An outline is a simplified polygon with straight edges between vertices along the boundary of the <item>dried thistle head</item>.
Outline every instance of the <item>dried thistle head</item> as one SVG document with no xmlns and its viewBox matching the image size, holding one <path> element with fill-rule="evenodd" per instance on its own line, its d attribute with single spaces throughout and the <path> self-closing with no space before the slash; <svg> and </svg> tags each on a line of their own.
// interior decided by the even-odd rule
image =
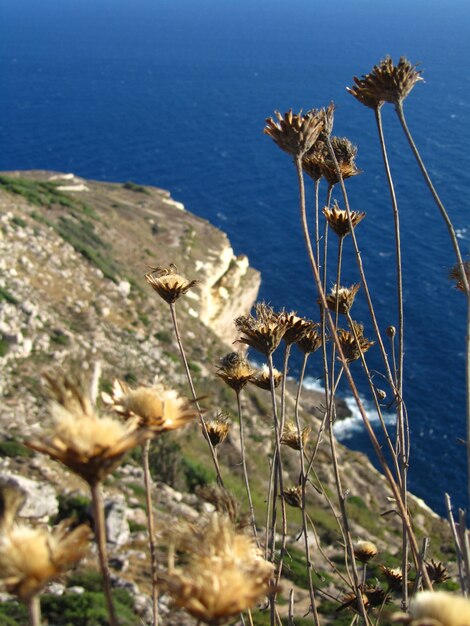
<svg viewBox="0 0 470 626">
<path fill-rule="evenodd" d="M 250 383 L 251 383 L 260 388 L 266 390 L 271 390 L 271 378 L 269 369 L 267 365 L 263 365 L 262 368 L 256 370 L 250 379 Z M 280 384 L 282 380 L 282 373 L 275 368 L 273 368 L 272 376 L 274 388 L 277 388 Z"/>
<path fill-rule="evenodd" d="M 426 561 L 425 564 L 426 570 L 430 580 L 433 584 L 436 583 L 438 584 L 444 582 L 450 578 L 446 568 L 441 562 L 437 562 L 433 559 L 429 560 L 431 561 Z"/>
<path fill-rule="evenodd" d="M 218 367 L 217 375 L 229 386 L 237 393 L 238 393 L 246 386 L 254 372 L 254 371 L 245 357 L 239 352 L 231 352 L 220 359 L 220 363 Z"/>
<path fill-rule="evenodd" d="M 450 270 L 449 274 L 449 278 L 455 282 L 455 286 L 459 291 L 466 292 L 465 285 L 463 278 L 463 274 L 464 273 L 466 277 L 468 285 L 470 282 L 470 261 L 463 261 L 463 272 L 461 267 L 458 263 Z"/>
<path fill-rule="evenodd" d="M 331 142 L 342 180 L 345 180 L 362 173 L 356 166 L 355 161 L 357 154 L 357 147 L 345 137 L 332 137 Z M 326 154 L 320 166 L 323 175 L 331 187 L 340 182 L 334 161 L 331 159 L 329 154 Z"/>
<path fill-rule="evenodd" d="M 381 570 L 388 585 L 389 590 L 394 591 L 400 591 L 402 587 L 403 574 L 401 568 L 390 568 L 383 565 L 378 565 Z"/>
<path fill-rule="evenodd" d="M 289 313 L 283 313 L 284 317 L 286 329 L 283 338 L 284 342 L 289 345 L 296 343 L 307 333 L 310 328 L 310 322 L 304 318 L 299 317 L 294 311 Z"/>
<path fill-rule="evenodd" d="M 177 533 L 176 547 L 187 552 L 185 566 L 173 569 L 162 576 L 162 587 L 172 598 L 176 605 L 185 609 L 189 614 L 206 624 L 217 626 L 228 623 L 234 619 L 242 612 L 251 607 L 268 593 L 273 572 L 273 565 L 262 558 L 252 537 L 237 531 L 231 521 L 225 516 L 215 513 L 210 516 L 200 519 L 197 524 L 188 525 Z"/>
<path fill-rule="evenodd" d="M 44 527 L 32 528 L 23 524 L 15 524 L 4 533 L 0 533 L 0 585 L 26 603 L 30 598 L 39 593 L 46 584 L 59 576 L 85 556 L 91 533 L 88 525 L 80 525 L 72 530 L 68 530 L 66 522 L 50 530 Z"/>
<path fill-rule="evenodd" d="M 382 588 L 378 586 L 365 585 L 362 589 L 362 599 L 364 607 L 367 611 L 375 607 L 381 606 L 388 603 L 390 601 Z M 359 603 L 358 603 L 356 594 L 354 592 L 350 592 L 341 599 L 342 605 L 336 610 L 339 611 L 348 608 L 359 614 L 360 612 Z"/>
<path fill-rule="evenodd" d="M 353 77 L 355 85 L 351 87 L 347 87 L 347 91 L 353 95 L 356 99 L 366 106 L 375 109 L 380 108 L 385 101 L 394 104 L 400 104 L 408 95 L 416 83 L 423 80 L 421 76 L 422 71 L 416 69 L 417 65 L 412 65 L 404 56 L 400 57 L 398 64 L 394 65 L 392 58 L 388 56 L 378 64 L 374 66 L 372 71 L 361 78 Z"/>
<path fill-rule="evenodd" d="M 336 201 L 335 202 L 332 207 L 324 207 L 323 212 L 330 228 L 341 238 L 346 236 L 351 232 L 350 225 L 348 218 L 348 214 L 346 210 L 340 209 Z M 365 212 L 350 211 L 350 218 L 353 229 L 360 223 L 365 216 Z"/>
<path fill-rule="evenodd" d="M 0 477 L 0 534 L 7 532 L 12 527 L 14 520 L 25 501 L 26 495 L 24 491 L 18 487 L 17 483 L 11 479 L 4 477 Z"/>
<path fill-rule="evenodd" d="M 360 358 L 362 353 L 363 354 L 368 351 L 375 342 L 367 339 L 363 336 L 363 325 L 353 321 L 354 327 L 354 332 L 343 329 L 338 329 L 338 338 L 345 358 L 347 362 L 352 362 Z"/>
<path fill-rule="evenodd" d="M 424 591 L 415 595 L 410 601 L 409 614 L 395 614 L 392 620 L 413 626 L 468 626 L 470 623 L 470 600 L 461 596 L 442 591 Z"/>
<path fill-rule="evenodd" d="M 307 426 L 302 429 L 299 437 L 298 429 L 295 423 L 289 420 L 285 424 L 280 440 L 281 444 L 286 445 L 291 448 L 298 451 L 305 448 L 308 442 L 309 436 L 311 431 L 311 427 Z"/>
<path fill-rule="evenodd" d="M 239 317 L 235 320 L 235 324 L 241 335 L 239 342 L 250 346 L 266 355 L 272 354 L 279 344 L 286 330 L 286 324 L 282 315 L 276 314 L 272 308 L 264 303 L 257 303 L 255 306 L 255 315 L 244 315 Z"/>
<path fill-rule="evenodd" d="M 298 114 L 294 114 L 291 109 L 282 116 L 279 111 L 275 111 L 276 120 L 270 117 L 266 119 L 266 125 L 264 129 L 264 133 L 271 137 L 282 150 L 295 157 L 304 155 L 314 144 L 323 130 L 325 123 L 324 116 L 321 111 L 312 110 L 303 115 L 301 110 Z"/>
<path fill-rule="evenodd" d="M 362 563 L 367 563 L 378 554 L 378 549 L 376 545 L 372 542 L 364 540 L 360 540 L 354 543 L 353 547 L 355 558 Z"/>
<path fill-rule="evenodd" d="M 320 139 L 318 139 L 311 149 L 302 156 L 302 167 L 304 172 L 314 181 L 319 181 L 323 175 L 322 165 L 323 167 L 324 162 L 328 155 L 328 152 L 325 143 Z"/>
<path fill-rule="evenodd" d="M 286 503 L 294 508 L 302 508 L 302 487 L 299 485 L 294 487 L 290 487 L 283 491 L 282 490 L 282 495 Z"/>
<path fill-rule="evenodd" d="M 208 435 L 211 442 L 214 447 L 218 446 L 225 441 L 230 429 L 230 424 L 228 421 L 228 417 L 220 413 L 215 418 L 211 420 L 207 420 L 205 423 Z"/>
<path fill-rule="evenodd" d="M 103 402 L 112 408 L 126 419 L 137 420 L 140 427 L 149 429 L 154 433 L 158 433 L 181 428 L 185 426 L 195 418 L 198 414 L 194 406 L 186 399 L 180 398 L 175 390 L 166 389 L 161 385 L 156 385 L 152 387 L 138 387 L 134 389 L 130 388 L 125 382 L 115 379 L 113 383 L 112 394 L 101 393 Z"/>
<path fill-rule="evenodd" d="M 309 328 L 305 334 L 301 339 L 297 341 L 297 345 L 301 351 L 305 354 L 309 354 L 314 352 L 320 348 L 323 342 L 319 324 L 315 322 L 310 322 Z"/>
<path fill-rule="evenodd" d="M 195 285 L 198 284 L 196 280 L 189 281 L 177 273 L 179 272 L 174 264 L 170 264 L 168 268 L 159 267 L 151 268 L 150 272 L 146 274 L 146 280 L 159 295 L 163 299 L 169 304 L 175 303 L 177 299 Z"/>
<path fill-rule="evenodd" d="M 219 485 L 215 485 L 205 484 L 196 489 L 197 495 L 205 501 L 211 503 L 219 514 L 227 516 L 236 528 L 242 528 L 247 525 L 246 518 L 240 519 L 240 505 L 232 493 L 225 488 Z"/>
<path fill-rule="evenodd" d="M 338 310 L 338 313 L 346 315 L 349 313 L 355 299 L 356 294 L 360 288 L 360 284 L 354 284 L 348 287 L 333 285 L 330 292 L 326 297 L 327 306 L 330 310 L 334 311 Z"/>
<path fill-rule="evenodd" d="M 47 454 L 53 459 L 59 461 L 80 476 L 91 485 L 98 483 L 114 470 L 128 451 L 140 444 L 149 436 L 148 431 L 140 428 L 137 420 L 129 420 L 125 423 L 108 416 L 99 416 L 88 400 L 89 394 L 83 392 L 82 388 L 74 386 L 67 378 L 67 383 L 60 383 L 59 387 L 68 388 L 70 395 L 65 395 L 63 405 L 56 401 L 51 406 L 53 424 L 49 431 L 36 441 L 30 441 L 25 444 L 34 450 Z"/>
</svg>

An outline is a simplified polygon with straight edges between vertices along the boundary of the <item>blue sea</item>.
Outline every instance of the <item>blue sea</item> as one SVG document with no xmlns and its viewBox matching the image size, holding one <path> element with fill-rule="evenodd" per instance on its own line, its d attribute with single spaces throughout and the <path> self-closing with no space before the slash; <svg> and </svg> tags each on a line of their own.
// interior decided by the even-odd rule
<svg viewBox="0 0 470 626">
<path fill-rule="evenodd" d="M 396 323 L 393 234 L 390 204 L 382 167 L 373 114 L 344 91 L 354 75 L 366 73 L 387 54 L 421 63 L 425 83 L 417 85 L 405 104 L 407 119 L 437 188 L 459 232 L 463 253 L 469 253 L 470 125 L 470 2 L 430 0 L 382 2 L 368 0 L 319 2 L 312 0 L 25 0 L 2 0 L 0 11 L 0 169 L 51 169 L 105 181 L 134 181 L 170 189 L 174 198 L 227 232 L 237 253 L 246 253 L 263 278 L 260 297 L 278 308 L 285 307 L 315 319 L 318 314 L 314 289 L 300 231 L 295 172 L 289 158 L 262 132 L 265 118 L 275 111 L 326 106 L 332 99 L 336 105 L 334 134 L 350 138 L 358 147 L 358 165 L 364 173 L 347 183 L 352 208 L 368 212 L 357 233 L 381 328 Z M 384 108 L 384 123 L 401 214 L 405 280 L 406 355 L 405 394 L 411 429 L 410 489 L 443 514 L 443 493 L 449 491 L 456 505 L 465 506 L 466 476 L 465 448 L 457 440 L 465 438 L 465 301 L 446 279 L 454 258 L 446 230 L 402 136 L 392 108 Z M 373 454 L 358 419 L 351 419 L 337 429 L 338 435 L 348 446 Z M 345 242 L 344 284 L 359 280 L 349 241 Z M 364 298 L 359 295 L 353 311 L 372 335 Z M 378 383 L 383 370 L 377 348 L 368 352 Z M 311 358 L 309 381 L 318 383 L 321 370 L 319 357 Z M 359 363 L 354 365 L 362 391 L 367 392 Z M 308 202 L 313 205 L 312 187 L 308 187 Z"/>
</svg>

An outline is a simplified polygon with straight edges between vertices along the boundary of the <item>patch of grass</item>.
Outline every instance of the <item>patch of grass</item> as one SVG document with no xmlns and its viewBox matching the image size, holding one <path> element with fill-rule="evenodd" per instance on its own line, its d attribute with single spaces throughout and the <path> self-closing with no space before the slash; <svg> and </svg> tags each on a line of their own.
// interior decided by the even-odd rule
<svg viewBox="0 0 470 626">
<path fill-rule="evenodd" d="M 6 289 L 0 286 L 0 301 L 4 301 L 9 303 L 12 304 L 18 304 L 18 300 Z"/>
<path fill-rule="evenodd" d="M 197 363 L 193 361 L 189 361 L 188 366 L 189 370 L 196 374 L 201 372 L 202 370 L 201 366 Z"/>
<path fill-rule="evenodd" d="M 5 356 L 8 352 L 10 347 L 8 342 L 4 339 L 2 335 L 0 335 L 0 357 L 1 357 Z"/>
<path fill-rule="evenodd" d="M 283 573 L 284 577 L 300 587 L 306 589 L 308 588 L 308 580 L 307 567 L 305 553 L 301 550 L 293 546 L 288 546 L 286 555 L 284 561 Z M 314 586 L 320 588 L 332 581 L 332 577 L 328 573 L 315 572 L 312 568 L 312 578 Z"/>
<path fill-rule="evenodd" d="M 147 195 L 150 195 L 149 191 L 143 186 L 135 183 L 131 181 L 129 181 L 121 185 L 124 189 L 139 193 L 143 193 Z"/>
<path fill-rule="evenodd" d="M 18 441 L 13 439 L 7 439 L 0 442 L 0 457 L 5 457 L 14 458 L 18 457 L 25 458 L 30 458 L 33 454 L 32 450 L 28 448 Z"/>
<path fill-rule="evenodd" d="M 182 466 L 187 488 L 190 493 L 194 493 L 197 487 L 206 485 L 215 481 L 216 477 L 215 471 L 211 468 L 209 469 L 193 459 L 187 457 L 183 457 L 182 462 Z"/>
<path fill-rule="evenodd" d="M 128 486 L 135 496 L 140 497 L 144 497 L 146 492 L 145 488 L 142 484 L 138 483 L 129 483 Z"/>
<path fill-rule="evenodd" d="M 66 346 L 70 344 L 70 337 L 61 331 L 57 329 L 53 330 L 50 336 L 52 341 L 53 342 L 58 345 Z"/>
<path fill-rule="evenodd" d="M 4 602 L 0 603 L 0 623 L 4 626 L 22 626 L 28 623 L 28 612 L 25 605 L 12 601 L 9 602 Z"/>
<path fill-rule="evenodd" d="M 11 220 L 12 223 L 21 228 L 25 228 L 27 226 L 27 222 L 22 218 L 18 216 L 13 216 Z"/>
<path fill-rule="evenodd" d="M 54 596 L 46 594 L 41 597 L 42 613 L 47 623 L 57 626 L 108 626 L 109 620 L 104 595 L 98 592 L 86 592 L 82 594 L 66 594 L 62 596 Z M 121 626 L 134 626 L 138 619 L 132 608 L 133 601 L 128 592 L 123 589 L 115 589 L 113 595 L 116 611 Z"/>
<path fill-rule="evenodd" d="M 136 532 L 145 531 L 147 530 L 147 526 L 143 524 L 140 524 L 131 520 L 128 520 L 129 528 L 130 532 L 132 533 Z"/>
<path fill-rule="evenodd" d="M 171 344 L 173 340 L 172 334 L 169 332 L 164 330 L 160 330 L 162 331 L 159 331 L 154 334 L 154 338 L 155 338 L 161 342 Z"/>
<path fill-rule="evenodd" d="M 79 494 L 73 495 L 59 495 L 58 500 L 59 510 L 55 519 L 54 522 L 56 524 L 65 519 L 72 518 L 76 521 L 76 524 L 86 523 L 89 519 L 90 499 Z"/>
</svg>

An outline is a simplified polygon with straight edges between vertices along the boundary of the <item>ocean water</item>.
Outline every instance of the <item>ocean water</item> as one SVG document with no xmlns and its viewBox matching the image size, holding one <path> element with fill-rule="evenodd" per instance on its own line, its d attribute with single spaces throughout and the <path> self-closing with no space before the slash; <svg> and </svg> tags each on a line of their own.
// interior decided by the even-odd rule
<svg viewBox="0 0 470 626">
<path fill-rule="evenodd" d="M 237 253 L 246 253 L 263 275 L 261 299 L 316 319 L 316 299 L 301 235 L 298 215 L 295 173 L 290 160 L 262 132 L 265 118 L 275 111 L 325 106 L 331 99 L 337 105 L 334 134 L 350 138 L 358 147 L 358 164 L 364 173 L 347 184 L 352 208 L 368 212 L 357 233 L 381 328 L 396 324 L 391 211 L 372 114 L 347 94 L 344 88 L 387 54 L 420 62 L 426 83 L 417 85 L 405 104 L 408 120 L 436 186 L 458 229 L 464 255 L 468 255 L 470 236 L 468 194 L 470 179 L 469 133 L 470 85 L 470 5 L 465 1 L 429 1 L 378 3 L 371 0 L 316 2 L 309 0 L 73 0 L 3 0 L 0 9 L 0 169 L 53 169 L 105 181 L 134 181 L 166 188 L 190 210 L 227 231 Z M 410 489 L 443 514 L 443 492 L 448 491 L 457 505 L 465 506 L 466 476 L 465 448 L 457 440 L 465 437 L 465 395 L 464 362 L 465 306 L 463 296 L 453 289 L 446 276 L 454 260 L 447 233 L 404 140 L 392 109 L 384 109 L 384 123 L 401 214 L 405 283 L 406 354 L 405 395 L 411 430 Z M 338 436 L 350 446 L 373 454 L 358 419 L 353 419 L 338 427 Z M 358 276 L 349 241 L 345 246 L 344 283 L 356 281 Z M 353 312 L 371 334 L 364 298 L 358 297 Z M 376 348 L 368 357 L 379 381 L 382 368 Z M 320 376 L 320 361 L 312 358 L 309 373 L 312 382 Z M 366 391 L 359 364 L 354 365 L 362 391 Z"/>
</svg>

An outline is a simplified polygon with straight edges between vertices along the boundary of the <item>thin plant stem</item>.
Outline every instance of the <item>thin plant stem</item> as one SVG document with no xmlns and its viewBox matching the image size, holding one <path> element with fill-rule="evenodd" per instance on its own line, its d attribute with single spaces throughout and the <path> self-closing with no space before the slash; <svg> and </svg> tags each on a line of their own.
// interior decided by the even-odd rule
<svg viewBox="0 0 470 626">
<path fill-rule="evenodd" d="M 307 518 L 310 523 L 315 540 L 318 549 L 321 555 L 331 568 L 334 573 L 345 583 L 347 587 L 353 587 L 352 581 L 347 579 L 338 569 L 332 560 L 328 556 L 322 548 L 320 539 L 317 532 L 315 525 L 310 515 L 307 514 Z"/>
<path fill-rule="evenodd" d="M 198 412 L 199 417 L 204 437 L 208 444 L 211 454 L 212 459 L 217 475 L 217 481 L 220 486 L 223 486 L 223 480 L 221 474 L 220 468 L 215 451 L 214 447 L 211 442 L 198 400 L 195 390 L 186 355 L 179 330 L 177 321 L 175 303 L 169 303 L 175 333 L 185 371 L 195 406 Z"/>
<path fill-rule="evenodd" d="M 405 521 L 411 549 L 416 566 L 420 568 L 420 555 L 416 539 L 411 524 L 409 514 L 401 499 L 401 493 L 395 481 L 388 465 L 359 395 L 357 387 L 351 374 L 349 366 L 345 358 L 330 314 L 327 308 L 326 298 L 317 264 L 314 257 L 306 222 L 305 199 L 305 192 L 301 164 L 301 160 L 298 156 L 295 161 L 298 176 L 301 219 L 303 233 L 307 249 L 308 256 L 319 296 L 327 317 L 329 326 L 332 330 L 332 339 L 335 343 L 338 355 L 343 365 L 350 389 L 356 403 L 365 427 L 378 459 L 397 504 L 400 515 Z M 426 588 L 433 589 L 427 573 L 423 570 L 423 578 Z M 393 379 L 390 371 L 390 378 L 393 385 Z M 347 215 L 350 217 L 350 210 Z"/>
<path fill-rule="evenodd" d="M 458 532 L 460 540 L 461 551 L 462 551 L 465 576 L 467 583 L 470 587 L 470 548 L 467 528 L 466 521 L 466 517 L 465 512 L 461 509 L 459 509 L 459 521 Z"/>
<path fill-rule="evenodd" d="M 461 590 L 462 596 L 467 596 L 469 591 L 468 582 L 465 576 L 465 570 L 463 553 L 460 539 L 457 530 L 452 510 L 452 506 L 450 496 L 446 492 L 445 497 L 445 502 L 451 531 L 454 543 L 456 554 Z"/>
<path fill-rule="evenodd" d="M 236 393 L 237 399 L 237 403 L 239 422 L 240 436 L 240 440 L 242 463 L 243 472 L 249 507 L 250 513 L 250 517 L 254 538 L 258 547 L 259 547 L 259 543 L 256 526 L 255 515 L 250 486 L 249 481 L 246 459 L 246 453 L 244 435 L 244 427 L 240 395 L 240 391 Z"/>
<path fill-rule="evenodd" d="M 95 537 L 97 544 L 101 574 L 103 581 L 103 587 L 109 618 L 110 626 L 118 626 L 118 623 L 112 598 L 111 585 L 106 542 L 106 534 L 104 508 L 101 486 L 99 482 L 90 485 L 92 498 L 93 514 L 95 529 Z"/>
<path fill-rule="evenodd" d="M 316 179 L 314 182 L 314 187 L 315 209 L 315 241 L 316 259 L 318 266 L 320 263 L 320 242 L 319 219 L 319 189 L 320 179 Z"/>
<path fill-rule="evenodd" d="M 147 440 L 142 447 L 142 456 L 144 475 L 144 481 L 146 496 L 146 508 L 149 546 L 150 550 L 152 589 L 153 625 L 157 626 L 159 621 L 158 600 L 158 584 L 157 561 L 157 549 L 155 537 L 155 521 L 152 503 L 152 491 L 153 483 L 150 472 L 149 462 L 150 440 Z"/>
<path fill-rule="evenodd" d="M 283 366 L 283 372 L 281 386 L 281 395 L 280 418 L 280 433 L 282 434 L 284 428 L 285 418 L 285 409 L 286 391 L 286 387 L 288 368 L 288 364 L 291 351 L 292 344 L 286 344 L 285 347 Z"/>
<path fill-rule="evenodd" d="M 395 235 L 395 246 L 397 281 L 398 325 L 398 359 L 396 375 L 396 391 L 398 454 L 398 458 L 401 480 L 401 486 L 403 502 L 407 507 L 407 476 L 409 460 L 409 451 L 405 437 L 405 414 L 403 410 L 404 327 L 403 284 L 400 228 L 399 211 L 393 181 L 389 164 L 382 124 L 381 107 L 375 107 L 375 116 L 382 154 L 392 204 Z M 408 603 L 408 572 L 407 568 L 408 560 L 408 548 L 406 532 L 402 532 L 402 610 L 406 611 Z"/>
<path fill-rule="evenodd" d="M 41 626 L 41 614 L 40 601 L 39 597 L 36 593 L 28 601 L 27 605 L 28 609 L 29 619 L 30 626 Z"/>
<path fill-rule="evenodd" d="M 421 585 L 422 573 L 420 570 L 416 574 L 411 595 L 414 596 L 419 590 Z M 424 565 L 427 551 L 429 546 L 429 538 L 425 537 L 422 541 L 421 554 L 421 558 Z"/>
</svg>

